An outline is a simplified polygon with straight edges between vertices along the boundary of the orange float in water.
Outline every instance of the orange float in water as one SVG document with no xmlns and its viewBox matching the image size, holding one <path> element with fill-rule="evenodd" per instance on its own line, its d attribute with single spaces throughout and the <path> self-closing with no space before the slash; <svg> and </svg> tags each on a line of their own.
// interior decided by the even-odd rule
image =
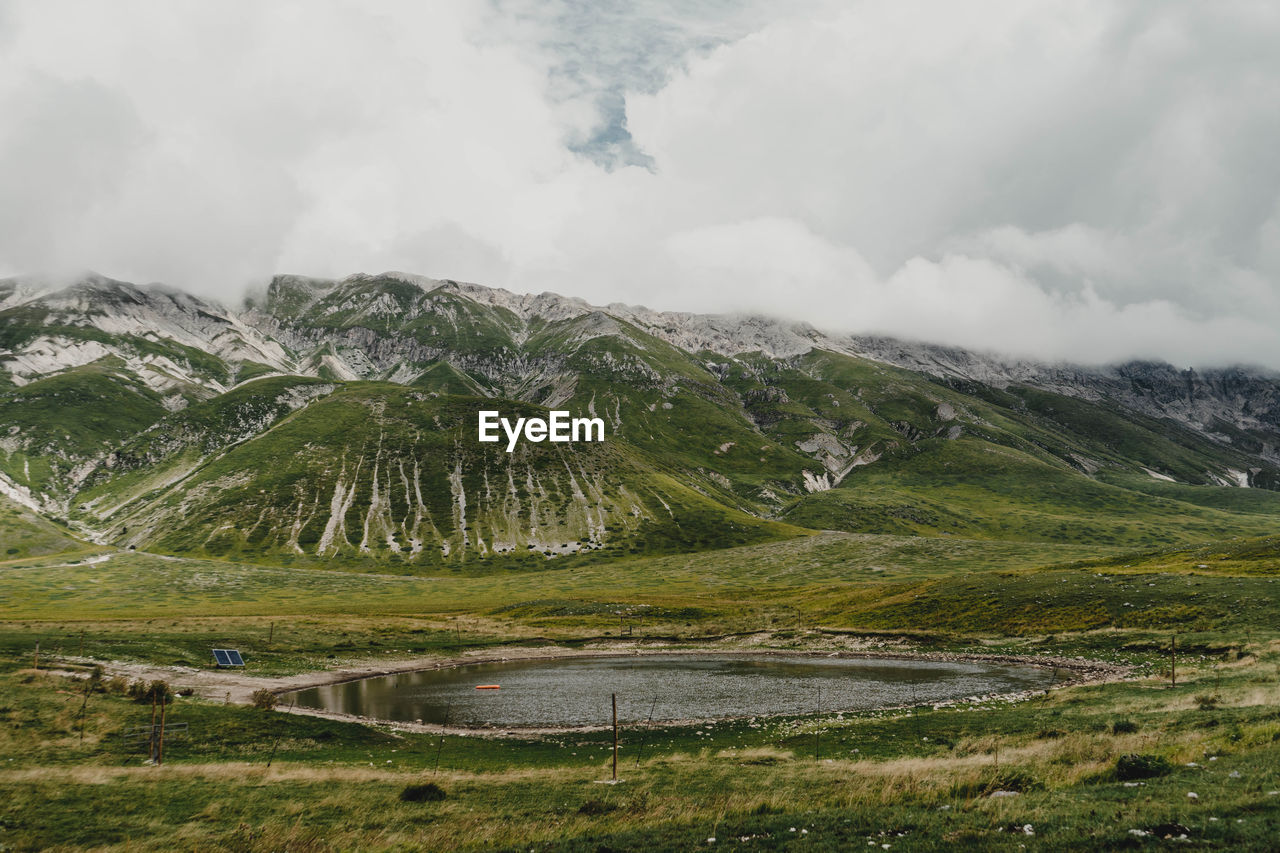
<svg viewBox="0 0 1280 853">
<path fill-rule="evenodd" d="M 481 690 L 494 689 L 492 690 L 500 689 L 500 685 L 494 684 L 487 684 L 485 685 L 477 685 L 475 689 Z"/>
</svg>

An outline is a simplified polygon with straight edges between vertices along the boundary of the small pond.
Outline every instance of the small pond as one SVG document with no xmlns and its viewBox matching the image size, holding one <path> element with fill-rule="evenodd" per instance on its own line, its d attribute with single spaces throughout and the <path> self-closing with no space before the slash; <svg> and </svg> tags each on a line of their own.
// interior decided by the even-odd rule
<svg viewBox="0 0 1280 853">
<path fill-rule="evenodd" d="M 1055 673 L 1043 667 L 991 663 L 769 655 L 689 654 L 657 654 L 533 660 L 476 664 L 374 677 L 346 683 L 305 689 L 285 696 L 284 701 L 307 707 L 397 721 L 415 721 L 477 727 L 547 727 L 609 725 L 611 718 L 610 695 L 617 693 L 619 722 L 660 721 L 859 710 L 1045 688 L 1053 684 Z M 476 689 L 478 685 L 495 685 L 500 689 Z"/>
</svg>

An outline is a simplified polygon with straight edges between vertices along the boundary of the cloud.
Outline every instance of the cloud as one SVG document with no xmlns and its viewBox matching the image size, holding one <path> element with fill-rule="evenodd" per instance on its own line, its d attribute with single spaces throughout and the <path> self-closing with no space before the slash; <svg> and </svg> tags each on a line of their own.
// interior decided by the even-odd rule
<svg viewBox="0 0 1280 853">
<path fill-rule="evenodd" d="M 1142 356 L 1204 365 L 1246 360 L 1280 367 L 1280 210 L 1279 9 L 1258 3 L 940 2 L 675 3 L 664 0 L 608 6 L 583 0 L 410 3 L 37 3 L 0 3 L 0 274 L 87 268 L 138 281 L 161 280 L 231 301 L 250 283 L 281 271 L 325 275 L 392 269 L 674 309 L 768 312 L 836 331 L 874 332 L 1046 358 L 1097 361 Z"/>
<path fill-rule="evenodd" d="M 0 136 L 0 240 L 7 252 L 40 269 L 56 271 L 64 260 L 64 248 L 75 246 L 88 237 L 80 226 L 85 210 L 110 203 L 126 189 L 123 179 L 146 132 L 128 101 L 91 81 L 65 81 L 33 73 L 19 85 L 0 94 L 0 113 L 4 118 Z"/>
</svg>

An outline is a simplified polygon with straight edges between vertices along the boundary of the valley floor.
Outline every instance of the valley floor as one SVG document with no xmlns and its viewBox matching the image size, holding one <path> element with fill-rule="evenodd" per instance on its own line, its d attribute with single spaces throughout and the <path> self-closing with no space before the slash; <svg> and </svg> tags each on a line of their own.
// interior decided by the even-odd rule
<svg viewBox="0 0 1280 853">
<path fill-rule="evenodd" d="M 1002 544 L 984 566 L 979 545 L 889 537 L 829 537 L 704 555 L 499 577 L 411 578 L 268 568 L 130 554 L 95 563 L 52 559 L 0 566 L 0 850 L 629 850 L 752 849 L 1022 850 L 1179 849 L 1274 850 L 1280 834 L 1280 636 L 1273 546 L 1258 541 L 1147 555 L 1011 555 Z M 623 728 L 617 785 L 596 784 L 609 778 L 612 735 L 606 730 L 549 731 L 496 738 L 268 711 L 247 704 L 257 686 L 281 687 L 432 661 L 581 653 L 624 647 L 691 648 L 1084 658 L 1126 669 L 1124 678 L 1069 685 L 1030 699 Z M 147 745 L 128 734 L 150 724 L 149 684 L 162 678 L 181 693 L 164 711 L 172 732 L 159 767 L 147 763 Z M 245 649 L 250 671 L 231 680 L 212 670 L 209 647 Z M 1177 631 L 1177 686 L 1170 686 L 1169 642 Z"/>
</svg>

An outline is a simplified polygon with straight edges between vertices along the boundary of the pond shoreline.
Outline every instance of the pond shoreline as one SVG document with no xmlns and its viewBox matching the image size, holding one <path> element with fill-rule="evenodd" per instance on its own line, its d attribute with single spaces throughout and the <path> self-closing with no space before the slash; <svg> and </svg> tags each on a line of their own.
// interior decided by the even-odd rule
<svg viewBox="0 0 1280 853">
<path fill-rule="evenodd" d="M 1063 677 L 1049 689 L 1120 680 L 1133 673 L 1132 667 L 1076 657 L 913 650 L 909 647 L 891 648 L 882 639 L 845 635 L 843 647 L 778 648 L 767 644 L 773 635 L 735 636 L 730 644 L 720 637 L 671 645 L 666 641 L 593 640 L 591 649 L 559 646 L 511 647 L 499 653 L 489 649 L 443 657 L 425 657 L 384 661 L 355 661 L 333 669 L 309 671 L 286 676 L 256 676 L 244 671 L 110 661 L 64 655 L 60 660 L 82 666 L 101 665 L 108 676 L 147 680 L 168 680 L 175 690 L 189 689 L 202 699 L 242 705 L 253 704 L 253 694 L 264 689 L 279 697 L 303 689 L 343 684 L 378 677 L 480 664 L 640 655 L 738 655 L 758 657 L 798 657 L 1010 664 L 1059 669 Z M 519 727 L 468 727 L 399 721 L 278 704 L 277 711 L 374 726 L 396 731 L 440 733 L 486 737 L 520 737 L 604 729 L 599 726 Z M 979 697 L 979 701 L 1021 701 L 1046 694 L 1046 690 L 1036 689 L 1012 694 L 991 694 Z M 730 720 L 734 717 L 655 721 L 653 727 L 692 725 L 711 719 Z M 912 705 L 898 705 L 836 713 L 870 713 L 905 709 Z M 968 700 L 948 700 L 930 705 L 958 705 Z"/>
<path fill-rule="evenodd" d="M 584 659 L 601 657 L 646 656 L 699 656 L 714 655 L 756 657 L 808 657 L 818 659 L 889 660 L 1026 665 L 1061 671 L 1065 676 L 1048 688 L 917 703 L 941 708 L 974 703 L 998 701 L 1015 702 L 1045 695 L 1052 689 L 1083 684 L 1118 680 L 1130 674 L 1132 668 L 1088 659 L 1048 656 L 919 651 L 915 652 L 875 649 L 843 650 L 783 649 L 763 647 L 669 647 L 616 643 L 612 647 L 586 650 L 551 647 L 523 650 L 530 653 L 448 658 L 415 665 L 407 662 L 370 671 L 333 673 L 331 678 L 273 689 L 278 696 L 316 687 L 345 684 L 373 678 L 483 664 Z M 608 730 L 608 726 L 592 725 L 534 726 L 464 726 L 389 720 L 375 717 L 292 705 L 285 707 L 278 705 L 277 709 L 289 713 L 382 727 L 398 731 L 489 737 L 519 737 Z M 712 717 L 650 721 L 645 727 L 663 728 L 753 718 L 809 717 L 814 715 L 777 714 Z M 820 715 L 876 713 L 911 708 L 912 704 L 894 704 L 872 709 L 834 710 Z"/>
</svg>

